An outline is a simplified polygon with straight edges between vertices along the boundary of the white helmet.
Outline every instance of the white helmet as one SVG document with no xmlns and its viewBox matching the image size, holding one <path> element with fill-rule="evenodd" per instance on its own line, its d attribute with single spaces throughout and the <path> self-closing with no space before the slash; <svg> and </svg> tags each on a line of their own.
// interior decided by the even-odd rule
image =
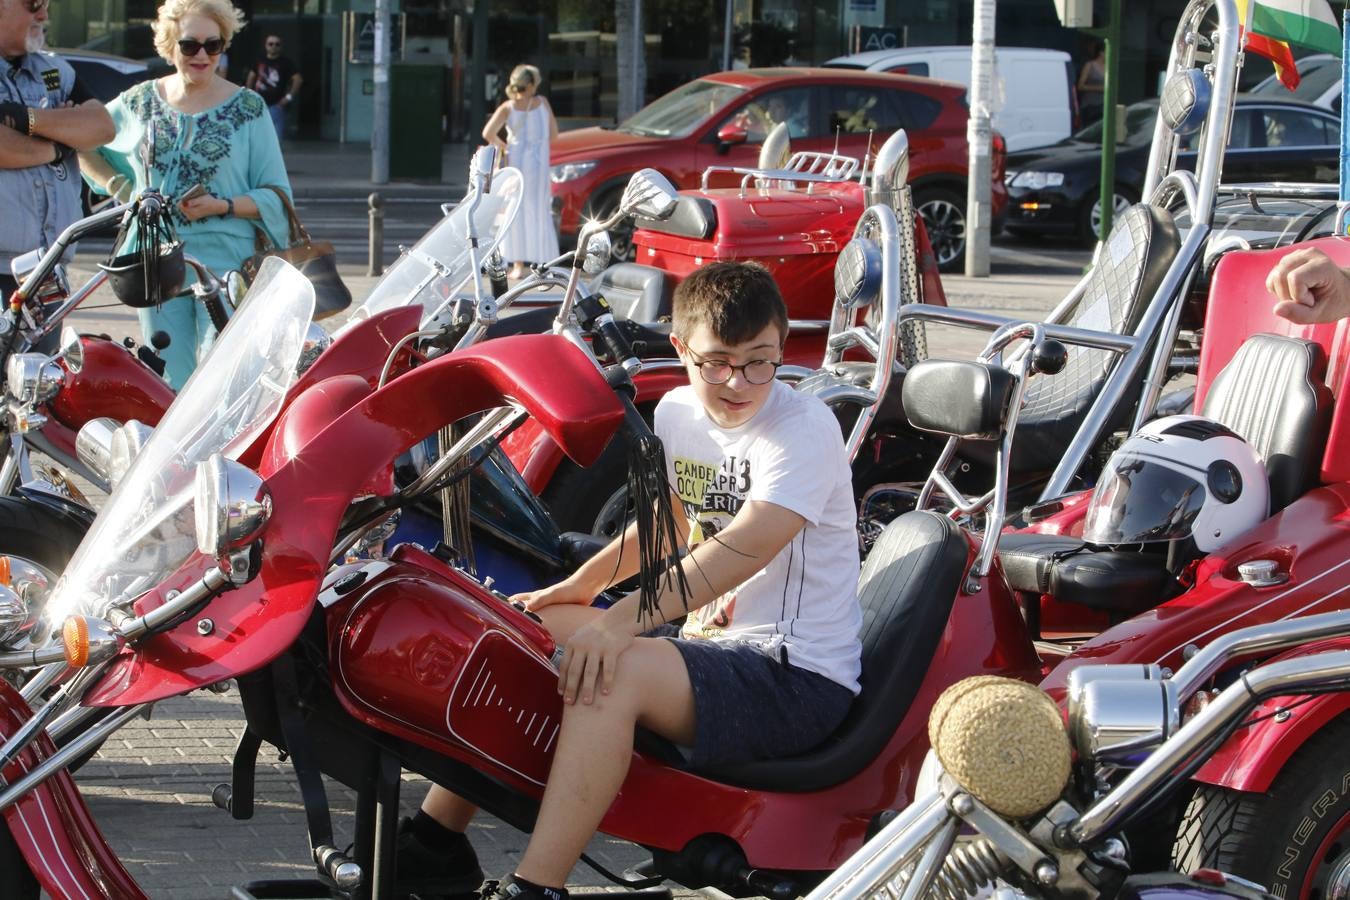
<svg viewBox="0 0 1350 900">
<path fill-rule="evenodd" d="M 1223 425 L 1201 416 L 1181 415 L 1155 419 L 1125 441 L 1111 456 L 1089 504 L 1083 536 L 1086 542 L 1101 545 L 1139 544 L 1193 539 L 1196 549 L 1205 554 L 1267 518 L 1269 506 L 1269 485 L 1263 461 L 1246 442 Z"/>
</svg>

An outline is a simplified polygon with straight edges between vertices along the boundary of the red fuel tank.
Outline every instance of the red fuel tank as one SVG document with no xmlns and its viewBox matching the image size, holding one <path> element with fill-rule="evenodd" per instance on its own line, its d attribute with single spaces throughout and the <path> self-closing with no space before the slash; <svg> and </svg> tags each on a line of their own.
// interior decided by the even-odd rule
<svg viewBox="0 0 1350 900">
<path fill-rule="evenodd" d="M 563 713 L 556 670 L 550 660 L 555 642 L 536 621 L 417 548 L 402 544 L 389 560 L 348 571 L 324 592 L 328 596 L 348 594 L 328 610 L 336 692 L 348 711 L 363 721 L 449 755 L 466 748 L 500 768 L 540 786 L 546 780 Z"/>
<path fill-rule="evenodd" d="M 167 384 L 120 344 L 97 337 L 81 336 L 84 362 L 78 374 L 68 372 L 62 389 L 49 404 L 49 410 L 54 418 L 74 431 L 93 418 L 108 417 L 124 422 L 133 418 L 154 427 L 175 398 L 175 393 Z"/>
</svg>

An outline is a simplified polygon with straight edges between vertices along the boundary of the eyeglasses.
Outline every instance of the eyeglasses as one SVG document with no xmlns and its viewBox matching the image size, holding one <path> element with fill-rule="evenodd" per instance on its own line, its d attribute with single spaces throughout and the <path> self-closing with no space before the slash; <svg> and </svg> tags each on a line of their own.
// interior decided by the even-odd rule
<svg viewBox="0 0 1350 900">
<path fill-rule="evenodd" d="M 745 381 L 752 385 L 761 385 L 769 383 L 775 378 L 776 372 L 783 363 L 767 360 L 753 360 L 741 365 L 734 365 L 722 360 L 700 359 L 693 351 L 687 349 L 703 380 L 710 385 L 720 385 L 729 381 L 734 372 L 740 372 Z"/>
<path fill-rule="evenodd" d="M 205 50 L 208 56 L 214 57 L 220 55 L 225 48 L 225 41 L 218 37 L 201 41 L 190 39 L 178 39 L 177 44 L 180 51 L 185 57 L 190 58 L 197 56 L 200 51 Z"/>
<path fill-rule="evenodd" d="M 264 46 L 271 47 L 281 47 L 281 41 L 267 41 Z"/>
<path fill-rule="evenodd" d="M 50 4 L 50 0 L 26 0 L 25 7 L 30 13 L 35 14 L 43 10 L 48 8 Z"/>
</svg>

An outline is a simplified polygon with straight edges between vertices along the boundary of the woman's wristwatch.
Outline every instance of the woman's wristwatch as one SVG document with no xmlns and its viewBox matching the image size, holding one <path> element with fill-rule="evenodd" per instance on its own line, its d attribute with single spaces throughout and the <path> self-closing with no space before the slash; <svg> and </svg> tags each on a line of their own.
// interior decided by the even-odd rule
<svg viewBox="0 0 1350 900">
<path fill-rule="evenodd" d="M 225 213 L 221 214 L 221 217 L 233 217 L 235 212 L 234 207 L 234 203 L 232 197 L 224 198 L 227 205 L 227 209 Z"/>
</svg>

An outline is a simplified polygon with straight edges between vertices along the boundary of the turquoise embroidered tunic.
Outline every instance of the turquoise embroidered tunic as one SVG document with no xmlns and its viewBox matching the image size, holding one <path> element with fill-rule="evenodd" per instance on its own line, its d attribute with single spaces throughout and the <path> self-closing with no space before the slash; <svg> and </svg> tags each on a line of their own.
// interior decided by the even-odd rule
<svg viewBox="0 0 1350 900">
<path fill-rule="evenodd" d="M 281 202 L 269 185 L 291 192 L 278 140 L 262 97 L 249 89 L 240 89 L 219 105 L 195 114 L 182 113 L 167 105 L 154 80 L 135 85 L 106 106 L 118 131 L 113 141 L 97 151 L 117 173 L 127 177 L 138 192 L 150 186 L 174 199 L 199 182 L 215 196 L 237 198 L 246 193 L 256 204 L 262 217 L 257 221 L 236 216 L 212 217 L 189 223 L 175 204 L 172 208 L 173 223 L 186 251 L 220 278 L 255 253 L 257 226 L 263 227 L 274 245 L 284 248 L 289 242 L 289 223 Z M 166 364 L 165 380 L 179 390 L 214 342 L 215 331 L 204 308 L 190 296 L 165 301 L 157 308 L 137 310 L 146 341 L 156 331 L 167 331 L 171 344 L 162 354 Z M 136 246 L 134 234 L 119 253 Z M 189 267 L 188 284 L 196 279 Z"/>
<path fill-rule="evenodd" d="M 241 89 L 219 105 L 192 115 L 173 110 L 163 99 L 154 79 L 129 88 L 106 106 L 118 131 L 113 141 L 97 151 L 117 172 L 129 178 L 137 192 L 151 186 L 174 198 L 199 182 L 215 196 L 236 198 L 245 193 L 259 206 L 261 221 L 236 217 L 212 217 L 189 223 L 174 205 L 173 222 L 188 254 L 194 256 L 218 276 L 235 269 L 255 251 L 255 221 L 264 227 L 275 245 L 285 247 L 289 241 L 288 222 L 280 201 L 266 186 L 277 185 L 290 194 L 290 186 L 278 141 L 262 98 L 251 90 Z M 142 160 L 142 143 L 152 148 L 148 172 Z"/>
</svg>

